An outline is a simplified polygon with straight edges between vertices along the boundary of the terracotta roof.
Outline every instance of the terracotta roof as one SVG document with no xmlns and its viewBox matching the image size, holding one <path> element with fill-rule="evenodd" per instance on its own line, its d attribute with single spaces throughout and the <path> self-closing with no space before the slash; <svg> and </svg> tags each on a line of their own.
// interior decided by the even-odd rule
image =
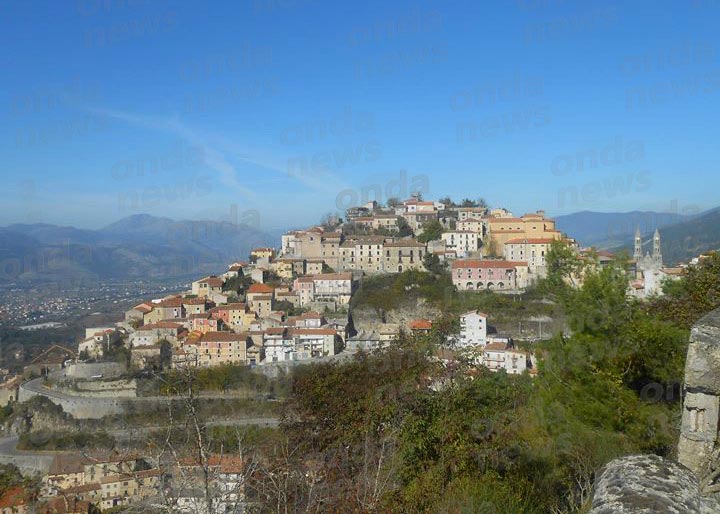
<svg viewBox="0 0 720 514">
<path fill-rule="evenodd" d="M 269 247 L 263 247 L 259 248 L 256 248 L 251 251 L 251 253 L 262 252 L 274 252 L 274 249 Z"/>
<path fill-rule="evenodd" d="M 183 302 L 181 303 L 188 305 L 202 305 L 206 304 L 207 300 L 204 298 L 195 297 L 197 298 L 183 298 Z"/>
<path fill-rule="evenodd" d="M 223 284 L 223 279 L 220 278 L 215 276 L 210 276 L 204 278 L 197 281 L 199 283 L 206 283 L 210 286 L 213 287 L 221 287 Z"/>
<path fill-rule="evenodd" d="M 136 331 L 144 331 L 162 329 L 178 329 L 182 328 L 182 325 L 178 323 L 166 321 L 159 321 L 159 322 L 141 326 Z"/>
<path fill-rule="evenodd" d="M 244 468 L 242 456 L 236 455 L 221 455 L 213 454 L 208 458 L 207 463 L 210 467 L 218 468 L 221 473 L 241 473 Z M 190 467 L 201 466 L 202 464 L 199 458 L 193 457 L 188 457 L 179 460 L 179 465 L 183 467 Z"/>
<path fill-rule="evenodd" d="M 274 288 L 265 284 L 254 283 L 248 288 L 247 293 L 273 293 L 274 289 Z"/>
<path fill-rule="evenodd" d="M 486 351 L 504 351 L 508 349 L 508 345 L 507 343 L 499 342 L 494 342 L 486 345 L 484 349 Z"/>
<path fill-rule="evenodd" d="M 161 307 L 181 307 L 183 304 L 183 299 L 181 298 L 168 298 L 161 300 L 157 305 Z"/>
<path fill-rule="evenodd" d="M 241 341 L 247 338 L 247 334 L 243 333 L 237 334 L 233 332 L 225 332 L 211 331 L 206 333 L 201 336 L 201 341 L 206 342 L 228 342 Z"/>
<path fill-rule="evenodd" d="M 132 308 L 131 310 L 137 310 L 145 313 L 150 312 L 153 308 L 151 304 L 147 303 L 141 303 Z"/>
<path fill-rule="evenodd" d="M 246 303 L 236 302 L 218 306 L 213 309 L 213 311 L 224 310 L 245 310 L 246 308 Z"/>
<path fill-rule="evenodd" d="M 286 327 L 272 327 L 265 329 L 264 333 L 268 335 L 283 335 L 286 333 L 287 329 Z"/>
<path fill-rule="evenodd" d="M 97 482 L 90 483 L 76 486 L 65 489 L 62 490 L 62 493 L 69 494 L 101 490 L 101 485 Z"/>
<path fill-rule="evenodd" d="M 15 486 L 7 489 L 0 499 L 0 508 L 6 508 L 17 507 L 26 504 L 26 492 L 23 487 L 19 486 Z"/>
<path fill-rule="evenodd" d="M 489 260 L 457 260 L 452 262 L 452 269 L 465 268 L 498 268 L 505 269 L 514 268 L 520 266 L 527 266 L 527 262 L 519 261 Z"/>
<path fill-rule="evenodd" d="M 425 319 L 417 319 L 410 321 L 409 326 L 410 330 L 430 330 L 432 327 L 432 321 Z"/>
<path fill-rule="evenodd" d="M 294 328 L 291 330 L 291 334 L 296 335 L 337 335 L 337 331 L 333 329 L 325 328 Z"/>
</svg>

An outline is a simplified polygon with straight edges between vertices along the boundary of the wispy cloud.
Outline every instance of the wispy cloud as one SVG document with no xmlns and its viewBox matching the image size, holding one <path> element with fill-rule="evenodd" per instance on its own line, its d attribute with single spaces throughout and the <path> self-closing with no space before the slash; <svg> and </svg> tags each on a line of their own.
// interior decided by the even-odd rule
<svg viewBox="0 0 720 514">
<path fill-rule="evenodd" d="M 192 145 L 203 147 L 206 165 L 218 173 L 222 184 L 229 189 L 242 195 L 249 201 L 257 200 L 262 197 L 267 198 L 268 191 L 260 193 L 247 187 L 248 180 L 241 180 L 237 168 L 232 161 L 239 161 L 254 166 L 288 180 L 296 180 L 312 190 L 325 193 L 333 193 L 346 187 L 335 174 L 329 173 L 314 175 L 289 175 L 283 168 L 279 160 L 272 157 L 257 158 L 252 156 L 242 145 L 228 137 L 193 128 L 182 122 L 176 117 L 164 117 L 143 115 L 106 108 L 86 107 L 87 110 L 97 115 L 104 116 L 124 122 L 130 125 L 176 135 Z"/>
</svg>

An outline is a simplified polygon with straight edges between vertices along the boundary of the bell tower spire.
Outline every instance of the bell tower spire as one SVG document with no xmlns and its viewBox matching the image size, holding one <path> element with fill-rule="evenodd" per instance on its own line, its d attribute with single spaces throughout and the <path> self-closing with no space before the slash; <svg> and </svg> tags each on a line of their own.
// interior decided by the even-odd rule
<svg viewBox="0 0 720 514">
<path fill-rule="evenodd" d="M 642 239 L 640 229 L 638 225 L 635 233 L 634 244 L 634 258 L 635 262 L 639 262 L 642 258 L 643 254 L 642 253 Z"/>
<path fill-rule="evenodd" d="M 662 265 L 661 243 L 660 234 L 658 229 L 656 228 L 653 238 L 653 260 L 658 263 Z"/>
</svg>

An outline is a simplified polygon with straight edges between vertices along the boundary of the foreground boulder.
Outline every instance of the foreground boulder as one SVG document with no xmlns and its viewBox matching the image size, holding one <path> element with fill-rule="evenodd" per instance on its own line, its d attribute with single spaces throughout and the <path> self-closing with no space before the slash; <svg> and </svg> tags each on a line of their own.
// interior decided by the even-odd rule
<svg viewBox="0 0 720 514">
<path fill-rule="evenodd" d="M 720 512 L 720 505 L 714 499 L 703 497 L 699 491 L 697 478 L 691 470 L 682 465 L 654 455 L 634 455 L 613 460 L 601 469 L 596 480 L 594 497 L 590 514 L 708 514 Z"/>
</svg>

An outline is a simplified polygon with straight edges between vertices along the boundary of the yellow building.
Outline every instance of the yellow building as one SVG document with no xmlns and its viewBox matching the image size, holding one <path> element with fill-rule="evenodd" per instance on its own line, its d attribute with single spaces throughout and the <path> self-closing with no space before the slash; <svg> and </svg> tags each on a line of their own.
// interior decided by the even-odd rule
<svg viewBox="0 0 720 514">
<path fill-rule="evenodd" d="M 488 218 L 489 238 L 486 253 L 496 256 L 503 255 L 505 242 L 514 239 L 562 239 L 562 233 L 556 230 L 555 221 L 551 219 L 545 218 L 544 211 L 539 211 L 536 213 L 526 214 L 520 217 L 492 217 Z"/>
</svg>

